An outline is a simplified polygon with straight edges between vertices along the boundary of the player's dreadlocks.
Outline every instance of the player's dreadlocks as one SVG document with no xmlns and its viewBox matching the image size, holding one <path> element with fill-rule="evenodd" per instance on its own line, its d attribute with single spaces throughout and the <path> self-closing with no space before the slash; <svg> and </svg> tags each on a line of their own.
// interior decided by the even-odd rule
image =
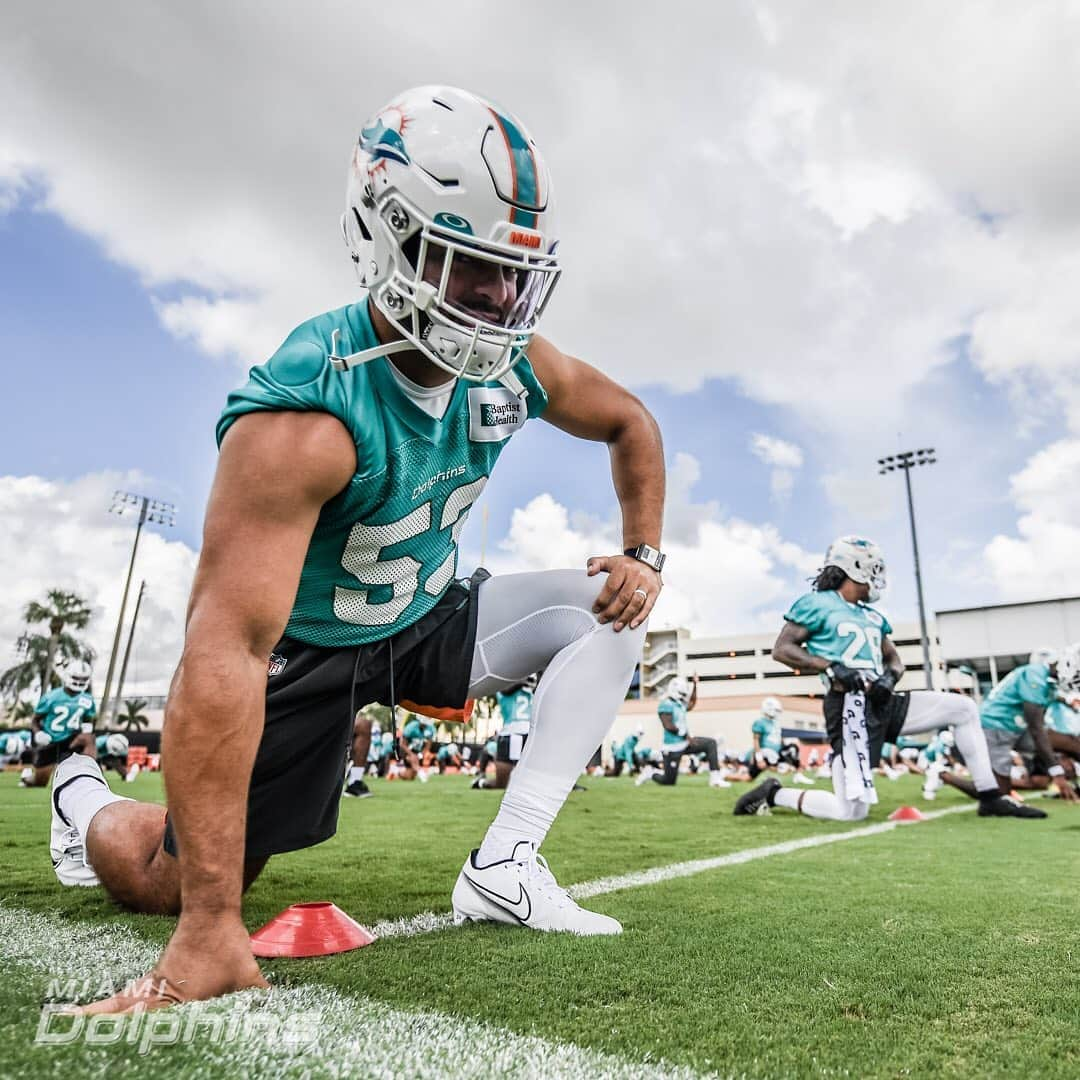
<svg viewBox="0 0 1080 1080">
<path fill-rule="evenodd" d="M 816 577 L 812 579 L 812 590 L 817 591 L 837 591 L 847 578 L 846 573 L 838 566 L 826 566 L 820 570 Z"/>
</svg>

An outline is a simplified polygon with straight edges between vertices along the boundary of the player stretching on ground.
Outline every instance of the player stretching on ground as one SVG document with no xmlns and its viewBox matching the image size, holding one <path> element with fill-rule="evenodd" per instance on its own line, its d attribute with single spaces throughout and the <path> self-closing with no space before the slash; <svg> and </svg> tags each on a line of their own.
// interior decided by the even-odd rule
<svg viewBox="0 0 1080 1080">
<path fill-rule="evenodd" d="M 1052 709 L 1058 696 L 1080 692 L 1080 643 L 1065 650 L 1059 659 L 1025 664 L 1012 670 L 994 689 L 984 702 L 980 715 L 994 773 L 1002 790 L 1007 791 L 1011 786 L 1043 790 L 1053 784 L 1063 799 L 1077 802 L 1078 796 L 1069 782 L 1064 765 L 1058 760 L 1057 751 L 1073 756 L 1080 756 L 1080 738 L 1052 730 L 1047 723 L 1047 711 Z M 1030 769 L 1027 780 L 1017 781 L 1012 778 L 1012 750 L 1028 735 L 1031 739 L 1036 772 Z M 942 780 L 964 791 L 971 791 L 971 783 L 943 772 Z"/>
<path fill-rule="evenodd" d="M 788 808 L 812 817 L 846 821 L 865 819 L 874 798 L 871 771 L 879 759 L 883 742 L 895 742 L 898 737 L 952 726 L 957 744 L 975 781 L 970 793 L 979 799 L 979 815 L 1045 818 L 1046 814 L 1003 795 L 995 779 L 974 701 L 959 695 L 936 691 L 894 692 L 904 667 L 890 638 L 891 625 L 873 606 L 886 586 L 884 559 L 876 544 L 863 538 L 848 536 L 836 540 L 826 553 L 824 565 L 813 584 L 813 590 L 796 600 L 785 616 L 786 622 L 773 648 L 773 658 L 799 672 L 820 672 L 827 689 L 824 704 L 825 725 L 832 747 L 833 792 L 788 790 L 772 778 L 743 795 L 736 803 L 735 814 L 757 814 L 764 806 Z M 859 724 L 859 708 L 865 709 L 865 727 Z"/>
<path fill-rule="evenodd" d="M 504 723 L 496 737 L 495 764 L 495 777 L 490 780 L 482 773 L 472 785 L 473 789 L 506 788 L 512 773 L 523 752 L 528 739 L 532 717 L 534 692 L 537 681 L 535 676 L 521 684 L 496 693 L 496 700 Z"/>
<path fill-rule="evenodd" d="M 93 721 L 96 716 L 96 706 L 92 696 L 88 691 L 92 674 L 90 664 L 84 660 L 71 660 L 60 670 L 61 686 L 44 694 L 35 708 L 31 723 L 34 752 L 31 765 L 21 771 L 20 786 L 39 787 L 47 785 L 57 764 L 73 753 L 84 752 L 94 744 Z"/>
<path fill-rule="evenodd" d="M 558 884 L 537 852 L 589 756 L 610 727 L 640 655 L 647 618 L 661 589 L 664 459 L 658 428 L 643 404 L 604 375 L 534 334 L 559 273 L 549 175 L 537 146 L 514 117 L 490 102 L 448 86 L 404 92 L 363 126 L 350 166 L 344 228 L 350 253 L 369 293 L 361 301 L 304 323 L 230 398 L 218 426 L 220 454 L 189 611 L 184 651 L 166 707 L 163 755 L 168 803 L 167 826 L 157 805 L 114 801 L 94 763 L 78 754 L 53 789 L 56 813 L 85 843 L 85 858 L 112 897 L 137 911 L 181 913 L 151 982 L 90 1009 L 99 1012 L 208 997 L 264 984 L 241 915 L 241 893 L 272 855 L 317 844 L 334 835 L 356 701 L 462 709 L 469 697 L 488 696 L 542 669 L 529 743 L 480 847 L 466 856 L 452 898 L 455 917 L 582 934 L 619 933 L 616 919 L 581 908 Z M 458 537 L 507 440 L 539 415 L 573 436 L 607 443 L 622 518 L 623 550 L 574 569 L 455 580 Z"/>
<path fill-rule="evenodd" d="M 713 787 L 729 787 L 720 766 L 716 740 L 710 737 L 690 737 L 687 715 L 697 705 L 699 677 L 695 674 L 691 683 L 679 676 L 671 680 L 667 694 L 658 704 L 658 713 L 663 729 L 663 767 L 659 770 L 649 766 L 644 767 L 636 781 L 639 786 L 650 780 L 665 787 L 677 783 L 680 761 L 684 754 L 705 753 L 710 772 L 709 784 Z"/>
<path fill-rule="evenodd" d="M 639 725 L 621 741 L 612 743 L 612 765 L 604 772 L 607 777 L 619 777 L 625 767 L 632 776 L 639 771 L 640 764 L 638 756 L 638 746 L 645 733 L 643 725 Z"/>
</svg>

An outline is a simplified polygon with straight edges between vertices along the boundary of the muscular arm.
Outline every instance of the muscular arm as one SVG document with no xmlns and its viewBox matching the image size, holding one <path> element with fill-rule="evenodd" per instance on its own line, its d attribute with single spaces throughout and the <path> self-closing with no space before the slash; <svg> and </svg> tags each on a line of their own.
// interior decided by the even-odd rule
<svg viewBox="0 0 1080 1080">
<path fill-rule="evenodd" d="M 823 672 L 831 665 L 827 659 L 813 655 L 806 650 L 805 644 L 810 638 L 810 630 L 801 624 L 785 621 L 772 650 L 772 659 L 802 674 L 814 674 Z"/>
<path fill-rule="evenodd" d="M 635 396 L 583 361 L 564 355 L 548 341 L 537 336 L 529 348 L 529 359 L 549 398 L 542 419 L 579 438 L 608 444 L 613 482 L 621 511 L 624 550 L 643 543 L 660 548 L 665 490 L 665 476 L 661 435 L 655 419 Z M 615 621 L 617 630 L 627 623 L 636 628 L 649 615 L 662 585 L 658 574 L 640 561 L 620 555 L 590 560 L 590 574 L 606 570 L 610 574 L 599 596 L 596 609 L 602 622 Z M 647 596 L 643 603 L 634 590 L 641 588 Z"/>
<path fill-rule="evenodd" d="M 904 673 L 904 665 L 890 637 L 885 636 L 882 641 L 882 656 L 886 670 L 891 671 L 895 676 L 898 682 Z"/>
<path fill-rule="evenodd" d="M 355 469 L 355 447 L 343 424 L 325 413 L 255 413 L 237 420 L 224 439 L 206 516 L 203 544 L 188 611 L 184 650 L 168 698 L 163 736 L 163 763 L 169 813 L 178 838 L 182 904 L 178 935 L 185 924 L 221 917 L 239 922 L 244 854 L 248 779 L 263 725 L 268 655 L 288 622 L 309 540 L 322 505 L 345 486 Z"/>
<path fill-rule="evenodd" d="M 1041 764 L 1048 768 L 1057 764 L 1057 756 L 1051 746 L 1048 732 L 1045 723 L 1045 711 L 1042 706 L 1025 701 L 1023 707 L 1023 716 L 1034 742 L 1037 756 Z"/>
</svg>

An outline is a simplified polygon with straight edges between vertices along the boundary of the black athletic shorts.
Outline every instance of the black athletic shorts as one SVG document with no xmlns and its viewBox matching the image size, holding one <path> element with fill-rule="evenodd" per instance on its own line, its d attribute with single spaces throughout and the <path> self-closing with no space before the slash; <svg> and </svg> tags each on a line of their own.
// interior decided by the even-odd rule
<svg viewBox="0 0 1080 1080">
<path fill-rule="evenodd" d="M 910 702 L 909 692 L 894 692 L 882 711 L 876 710 L 867 696 L 867 726 L 870 738 L 870 760 L 875 767 L 880 760 L 882 747 L 885 742 L 895 743 L 904 725 Z M 827 735 L 834 753 L 840 754 L 842 750 L 843 712 L 844 692 L 829 690 L 824 697 L 824 713 Z"/>
<path fill-rule="evenodd" d="M 72 745 L 73 738 L 62 742 L 52 742 L 43 747 L 34 748 L 32 762 L 35 768 L 40 768 L 58 764 L 73 754 Z"/>
<path fill-rule="evenodd" d="M 528 734 L 510 734 L 497 736 L 497 744 L 495 761 L 505 763 L 516 763 L 520 758 L 528 738 Z"/>
<path fill-rule="evenodd" d="M 351 748 L 355 711 L 372 702 L 390 703 L 391 651 L 395 698 L 434 707 L 459 708 L 465 704 L 476 634 L 476 598 L 479 584 L 489 576 L 482 568 L 467 580 L 453 582 L 430 613 L 391 638 L 361 646 L 324 649 L 285 637 L 273 649 L 267 687 L 265 724 L 251 777 L 247 813 L 246 859 L 254 859 L 312 846 L 331 838 L 336 830 L 345 767 Z M 163 848 L 174 856 L 177 852 L 177 839 L 167 818 Z"/>
</svg>

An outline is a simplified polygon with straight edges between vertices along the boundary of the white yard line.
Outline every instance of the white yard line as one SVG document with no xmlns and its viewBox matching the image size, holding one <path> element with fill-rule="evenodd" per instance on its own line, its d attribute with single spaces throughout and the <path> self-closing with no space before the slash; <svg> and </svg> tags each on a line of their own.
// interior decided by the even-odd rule
<svg viewBox="0 0 1080 1080">
<path fill-rule="evenodd" d="M 825 833 L 766 846 L 740 850 L 721 856 L 672 864 L 569 886 L 568 891 L 575 899 L 581 900 L 625 889 L 655 884 L 708 871 L 802 850 L 885 833 L 901 827 L 904 823 L 887 821 L 840 832 Z M 369 926 L 377 938 L 409 937 L 449 929 L 453 926 L 452 914 L 426 912 L 414 916 L 382 922 Z M 978 804 L 971 804 L 923 813 L 927 820 L 974 810 Z"/>
<path fill-rule="evenodd" d="M 197 1075 L 237 1077 L 460 1077 L 563 1078 L 573 1080 L 608 1076 L 617 1080 L 697 1080 L 701 1073 L 655 1061 L 635 1062 L 563 1042 L 523 1035 L 486 1023 L 427 1010 L 405 1010 L 316 985 L 249 992 L 134 1018 L 109 1019 L 104 1027 L 60 1017 L 35 1018 L 35 1030 L 56 1042 L 78 1045 L 80 1067 L 101 1076 L 118 1063 L 108 1044 L 126 1043 L 118 1053 L 132 1065 L 131 1057 L 186 1043 L 183 1054 L 198 1054 Z M 148 969 L 159 950 L 138 938 L 128 926 L 69 925 L 46 916 L 0 905 L 0 953 L 6 980 L 22 976 L 37 994 L 70 998 L 72 991 L 81 999 L 95 998 Z M 154 1069 L 169 1065 L 169 1055 L 152 1062 Z M 51 1047 L 41 1045 L 42 1068 Z"/>
</svg>

